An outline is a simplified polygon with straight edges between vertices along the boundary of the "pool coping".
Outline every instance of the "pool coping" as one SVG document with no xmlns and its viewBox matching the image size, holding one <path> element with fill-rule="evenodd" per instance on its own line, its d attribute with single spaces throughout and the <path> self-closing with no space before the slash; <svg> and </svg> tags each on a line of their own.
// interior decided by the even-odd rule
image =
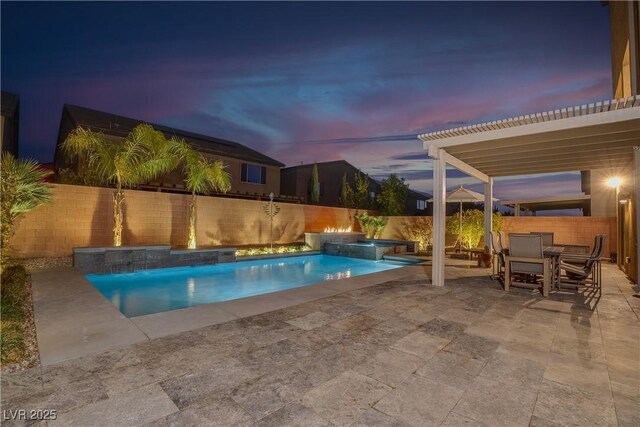
<svg viewBox="0 0 640 427">
<path fill-rule="evenodd" d="M 45 366 L 76 358 L 141 342 L 268 312 L 398 279 L 420 264 L 415 264 L 383 271 L 365 274 L 345 279 L 330 280 L 291 289 L 227 301 L 210 303 L 169 311 L 127 318 L 91 284 L 78 269 L 70 267 L 40 270 L 32 273 L 32 282 L 34 298 L 34 313 L 41 364 Z"/>
</svg>

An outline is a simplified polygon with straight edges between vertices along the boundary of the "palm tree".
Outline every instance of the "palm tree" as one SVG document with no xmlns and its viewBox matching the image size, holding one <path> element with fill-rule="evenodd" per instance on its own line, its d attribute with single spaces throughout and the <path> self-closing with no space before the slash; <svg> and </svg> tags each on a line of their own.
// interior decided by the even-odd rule
<svg viewBox="0 0 640 427">
<path fill-rule="evenodd" d="M 113 246 L 121 246 L 122 240 L 124 195 L 123 188 L 146 182 L 175 168 L 177 164 L 176 158 L 171 151 L 171 146 L 163 134 L 147 124 L 140 124 L 133 129 L 121 143 L 114 143 L 108 140 L 104 134 L 80 127 L 71 132 L 64 142 L 61 147 L 63 151 L 68 157 L 79 156 L 86 159 L 86 167 L 91 169 L 97 177 L 105 181 L 115 183 L 116 188 L 113 195 L 114 233 Z"/>
<path fill-rule="evenodd" d="M 319 204 L 320 192 L 320 187 L 318 173 L 318 168 L 317 163 L 314 163 L 312 170 L 311 194 L 311 204 Z"/>
<path fill-rule="evenodd" d="M 184 140 L 171 140 L 174 144 L 173 150 L 184 166 L 185 180 L 186 187 L 191 193 L 191 200 L 189 208 L 189 226 L 187 247 L 190 249 L 195 249 L 197 245 L 196 238 L 196 221 L 197 217 L 196 200 L 196 194 L 206 194 L 212 191 L 216 191 L 227 192 L 231 187 L 231 179 L 229 173 L 225 170 L 226 166 L 221 160 L 212 160 L 207 158 L 195 150 Z"/>
<path fill-rule="evenodd" d="M 4 271 L 8 257 L 8 242 L 13 233 L 14 223 L 17 217 L 51 200 L 51 188 L 45 184 L 44 180 L 51 172 L 40 168 L 39 164 L 34 160 L 18 160 L 9 153 L 3 153 L 1 158 L 0 189 L 2 194 L 1 205 L 0 231 L 1 237 L 1 249 L 0 270 Z"/>
</svg>

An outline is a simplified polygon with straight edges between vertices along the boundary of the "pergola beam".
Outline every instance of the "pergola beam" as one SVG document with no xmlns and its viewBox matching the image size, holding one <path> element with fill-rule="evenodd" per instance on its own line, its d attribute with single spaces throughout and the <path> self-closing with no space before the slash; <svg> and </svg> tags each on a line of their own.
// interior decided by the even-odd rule
<svg viewBox="0 0 640 427">
<path fill-rule="evenodd" d="M 512 167 L 507 170 L 498 166 L 490 168 L 485 168 L 485 171 L 493 177 L 504 176 L 511 176 L 533 174 L 538 174 L 560 172 L 564 172 L 599 169 L 609 169 L 628 168 L 630 163 L 626 161 L 618 161 L 604 162 L 596 160 L 589 162 L 576 162 L 566 161 L 562 164 L 551 164 L 540 163 L 532 164 L 527 167 Z"/>
<path fill-rule="evenodd" d="M 638 127 L 640 119 L 636 118 L 630 122 L 621 123 L 619 128 L 612 131 L 603 131 L 601 126 L 598 128 L 592 126 L 588 129 L 581 129 L 574 132 L 566 130 L 559 133 L 547 132 L 518 137 L 504 137 L 488 141 L 481 148 L 474 144 L 463 142 L 459 145 L 446 147 L 450 153 L 457 155 L 464 153 L 483 152 L 488 148 L 496 148 L 505 149 L 514 148 L 529 149 L 533 148 L 537 145 L 545 144 L 560 147 L 567 143 L 571 144 L 577 141 L 585 141 L 587 142 L 608 140 L 612 141 L 619 140 L 625 140 L 627 141 L 637 139 L 640 134 Z M 444 141 L 426 141 L 429 142 L 444 143 Z"/>
<path fill-rule="evenodd" d="M 606 147 L 602 146 L 603 139 L 593 141 L 589 141 L 582 144 L 574 140 L 570 145 L 566 143 L 562 144 L 554 145 L 554 149 L 551 153 L 548 148 L 532 147 L 525 149 L 518 147 L 506 147 L 500 150 L 500 155 L 518 159 L 523 158 L 531 158 L 531 156 L 546 156 L 571 154 L 581 150 L 598 155 L 599 152 L 605 153 L 611 150 L 627 150 L 633 140 L 628 139 L 620 140 L 607 141 Z M 489 153 L 485 150 L 466 154 L 456 153 L 456 155 L 464 158 L 467 162 L 471 161 L 475 164 L 486 159 L 495 159 L 495 153 Z"/>
<path fill-rule="evenodd" d="M 540 163 L 549 164 L 567 164 L 562 159 L 558 159 L 558 154 L 552 153 L 544 155 L 536 155 L 532 153 L 529 157 L 505 157 L 501 155 L 496 156 L 493 160 L 486 160 L 473 162 L 477 167 L 484 168 L 488 168 L 495 166 L 503 165 L 505 161 L 517 161 L 518 165 L 528 165 Z M 619 160 L 621 156 L 626 156 L 631 152 L 628 147 L 625 149 L 613 149 L 609 151 L 603 150 L 603 153 L 597 155 L 597 159 L 605 162 L 608 160 Z M 585 153 L 575 152 L 571 158 L 573 162 L 581 162 L 593 160 L 596 153 L 589 152 Z"/>
<path fill-rule="evenodd" d="M 426 142 L 430 140 L 436 142 L 438 147 L 443 148 L 492 140 L 498 140 L 506 138 L 516 138 L 552 132 L 558 132 L 566 130 L 573 131 L 597 125 L 629 121 L 637 121 L 637 110 L 632 107 L 632 101 L 629 108 L 624 108 L 590 114 L 564 118 L 559 117 L 527 124 L 519 125 L 512 118 L 502 121 L 502 127 L 496 130 L 482 131 L 481 127 L 467 127 L 455 129 L 446 133 L 442 133 L 440 139 L 437 134 L 419 135 L 420 139 Z"/>
</svg>

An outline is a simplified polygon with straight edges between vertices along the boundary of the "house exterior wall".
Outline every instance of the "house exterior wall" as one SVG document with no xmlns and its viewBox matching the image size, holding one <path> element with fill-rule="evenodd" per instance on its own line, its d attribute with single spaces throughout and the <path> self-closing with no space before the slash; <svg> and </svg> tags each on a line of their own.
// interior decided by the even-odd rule
<svg viewBox="0 0 640 427">
<path fill-rule="evenodd" d="M 357 168 L 345 161 L 318 163 L 318 175 L 321 188 L 319 205 L 338 207 L 342 205 L 341 195 L 342 187 L 342 178 L 346 174 L 349 185 L 355 189 L 355 174 L 359 172 Z M 281 194 L 298 197 L 309 204 L 310 192 L 309 194 L 313 164 L 297 166 L 281 169 Z M 431 208 L 426 202 L 428 198 L 414 191 L 409 191 L 406 200 L 406 213 L 411 215 L 420 214 L 431 214 Z M 372 205 L 375 206 L 375 198 L 380 193 L 381 185 L 373 179 L 369 179 L 369 194 L 373 194 Z M 417 210 L 418 199 L 425 200 L 425 210 Z"/>
<path fill-rule="evenodd" d="M 337 207 L 341 206 L 341 201 L 342 179 L 345 173 L 347 174 L 347 180 L 353 189 L 355 186 L 355 173 L 359 170 L 346 162 L 328 162 L 326 163 L 318 163 L 318 175 L 321 188 L 320 201 L 320 205 Z M 281 174 L 281 193 L 285 195 L 296 196 L 301 198 L 308 203 L 310 198 L 309 191 L 312 174 L 313 164 L 308 165 L 303 165 L 282 169 Z M 369 186 L 369 193 L 374 192 L 377 196 L 380 186 L 374 181 L 370 179 Z"/>
<path fill-rule="evenodd" d="M 613 1 L 608 2 L 610 10 L 612 77 L 613 92 L 614 98 L 621 98 L 639 94 L 640 72 L 640 42 L 639 35 L 640 25 L 638 1 Z"/>
<path fill-rule="evenodd" d="M 607 179 L 613 176 L 619 175 L 618 171 L 613 171 L 605 169 L 590 170 L 590 183 L 591 205 L 591 215 L 595 217 L 616 217 L 616 190 L 607 185 Z"/>
<path fill-rule="evenodd" d="M 608 3 L 610 9 L 612 88 L 613 98 L 622 98 L 640 94 L 640 3 L 636 1 L 612 1 Z M 625 180 L 619 191 L 628 202 L 620 205 L 614 197 L 613 212 L 617 211 L 618 225 L 618 265 L 634 282 L 638 283 L 638 272 L 640 268 L 638 240 L 638 185 L 638 170 L 640 167 L 636 153 L 636 163 L 632 167 L 632 173 L 625 174 Z"/>
<path fill-rule="evenodd" d="M 16 111 L 13 116 L 5 116 L 4 114 L 0 115 L 0 151 L 4 152 L 5 151 L 10 153 L 17 157 L 18 155 L 18 140 L 19 120 L 18 111 Z"/>
<path fill-rule="evenodd" d="M 223 161 L 226 166 L 226 171 L 230 174 L 231 180 L 231 188 L 230 193 L 236 193 L 253 195 L 255 192 L 259 195 L 268 195 L 271 191 L 276 195 L 280 194 L 280 168 L 276 166 L 263 164 L 255 162 L 249 162 L 234 158 L 218 156 L 216 157 L 205 155 L 210 159 Z M 184 189 L 184 176 L 180 168 L 157 178 L 150 182 L 150 186 L 155 186 L 165 188 L 172 188 Z M 265 184 L 243 182 L 241 177 L 242 163 L 251 163 L 266 168 L 266 180 Z"/>
</svg>

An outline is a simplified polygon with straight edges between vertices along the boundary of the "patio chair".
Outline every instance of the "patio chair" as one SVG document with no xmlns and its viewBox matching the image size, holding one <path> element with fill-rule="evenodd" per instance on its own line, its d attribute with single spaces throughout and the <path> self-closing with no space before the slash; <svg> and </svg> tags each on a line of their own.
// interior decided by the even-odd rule
<svg viewBox="0 0 640 427">
<path fill-rule="evenodd" d="M 552 232 L 532 232 L 529 234 L 534 234 L 541 235 L 543 240 L 543 247 L 550 247 L 554 246 L 554 233 Z"/>
<path fill-rule="evenodd" d="M 508 248 L 507 239 L 506 235 L 504 231 L 499 231 L 497 234 L 499 243 L 502 249 L 503 254 L 507 255 L 509 250 Z"/>
<path fill-rule="evenodd" d="M 601 261 L 607 235 L 601 234 L 596 236 L 592 253 L 587 256 L 582 256 L 578 254 L 571 254 L 560 258 L 560 271 L 565 273 L 560 278 L 560 287 L 564 284 L 569 284 L 576 288 L 591 285 L 599 289 L 601 285 Z"/>
<path fill-rule="evenodd" d="M 505 257 L 503 247 L 498 236 L 495 232 L 490 232 L 490 235 L 493 252 L 492 274 L 491 278 L 493 279 L 497 278 L 500 279 L 504 279 Z"/>
<path fill-rule="evenodd" d="M 460 236 L 447 233 L 445 236 L 445 254 L 458 253 L 462 252 L 461 251 L 461 246 L 459 238 L 459 237 Z"/>
<path fill-rule="evenodd" d="M 551 280 L 551 270 L 550 259 L 544 257 L 542 236 L 538 234 L 509 234 L 509 240 L 510 244 L 509 255 L 505 257 L 505 276 L 504 283 L 505 291 L 508 292 L 513 280 L 518 278 L 517 282 L 527 287 L 530 287 L 527 279 L 533 277 L 533 284 L 536 288 L 539 275 L 542 277 L 542 293 L 545 297 L 549 295 L 549 291 Z"/>
</svg>

